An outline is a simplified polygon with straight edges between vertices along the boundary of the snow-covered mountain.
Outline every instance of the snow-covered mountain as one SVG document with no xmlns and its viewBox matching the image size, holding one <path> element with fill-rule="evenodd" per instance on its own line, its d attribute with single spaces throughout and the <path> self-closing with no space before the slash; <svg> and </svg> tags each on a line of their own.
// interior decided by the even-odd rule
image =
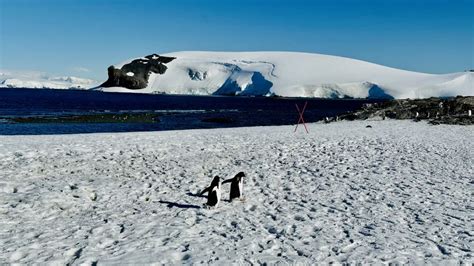
<svg viewBox="0 0 474 266">
<path fill-rule="evenodd" d="M 109 80 L 97 89 L 105 91 L 124 92 L 211 95 L 272 95 L 292 97 L 307 97 L 340 98 L 346 97 L 361 98 L 419 98 L 464 95 L 474 95 L 473 72 L 464 72 L 445 74 L 430 74 L 407 71 L 383 66 L 363 61 L 342 57 L 318 54 L 290 52 L 178 52 L 160 55 L 153 55 L 128 61 L 109 69 Z M 148 64 L 159 67 L 159 71 L 142 68 Z"/>
<path fill-rule="evenodd" d="M 69 76 L 53 76 L 43 72 L 33 71 L 20 71 L 0 70 L 0 87 L 17 88 L 36 88 L 59 89 L 87 89 L 98 85 L 99 83 L 94 80 Z"/>
</svg>

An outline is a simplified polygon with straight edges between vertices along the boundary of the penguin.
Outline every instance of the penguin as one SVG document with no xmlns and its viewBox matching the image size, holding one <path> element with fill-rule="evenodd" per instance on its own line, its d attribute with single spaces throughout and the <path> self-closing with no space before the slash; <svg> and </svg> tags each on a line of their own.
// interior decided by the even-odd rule
<svg viewBox="0 0 474 266">
<path fill-rule="evenodd" d="M 236 198 L 242 198 L 243 190 L 243 177 L 245 177 L 245 174 L 242 172 L 240 172 L 232 178 L 224 181 L 222 184 L 231 182 L 230 198 L 229 200 L 231 201 Z"/>
<path fill-rule="evenodd" d="M 220 201 L 221 196 L 221 192 L 220 187 L 221 185 L 219 176 L 215 176 L 212 181 L 210 186 L 203 190 L 200 194 L 201 195 L 202 195 L 206 192 L 208 192 L 207 202 L 206 205 L 210 207 L 217 207 Z"/>
</svg>

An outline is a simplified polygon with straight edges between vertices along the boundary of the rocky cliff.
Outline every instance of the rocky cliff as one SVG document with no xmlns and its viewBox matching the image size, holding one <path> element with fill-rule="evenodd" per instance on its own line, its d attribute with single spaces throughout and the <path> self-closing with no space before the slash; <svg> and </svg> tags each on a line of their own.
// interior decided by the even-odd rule
<svg viewBox="0 0 474 266">
<path fill-rule="evenodd" d="M 172 57 L 160 56 L 156 54 L 152 54 L 132 61 L 124 65 L 120 69 L 113 66 L 108 67 L 108 80 L 99 87 L 123 87 L 134 90 L 146 88 L 148 85 L 148 81 L 150 73 L 163 74 L 168 70 L 165 64 L 167 64 L 176 58 Z"/>
</svg>

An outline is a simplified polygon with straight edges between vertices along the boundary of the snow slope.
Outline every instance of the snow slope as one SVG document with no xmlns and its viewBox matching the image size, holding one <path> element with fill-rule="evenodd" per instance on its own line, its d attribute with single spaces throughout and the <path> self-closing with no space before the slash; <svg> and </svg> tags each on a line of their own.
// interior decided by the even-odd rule
<svg viewBox="0 0 474 266">
<path fill-rule="evenodd" d="M 59 89 L 87 89 L 98 85 L 98 82 L 94 80 L 69 76 L 52 76 L 48 74 L 43 72 L 33 71 L 20 71 L 0 70 L 0 87 L 17 88 L 36 88 Z"/>
<path fill-rule="evenodd" d="M 309 135 L 301 129 L 294 135 L 292 126 L 264 127 L 136 133 L 35 136 L 0 136 L 0 264 L 95 264 L 193 264 L 236 264 L 313 263 L 387 264 L 472 265 L 474 206 L 472 197 L 473 175 L 474 128 L 470 126 L 430 126 L 423 122 L 391 121 L 386 120 L 309 124 Z M 214 174 L 227 178 L 242 170 L 248 175 L 244 180 L 245 202 L 223 202 L 216 210 L 200 208 L 206 199 L 195 195 L 209 184 Z M 228 199 L 229 187 L 226 183 L 222 199 Z M 369 122 L 374 128 L 365 128 Z"/>
<path fill-rule="evenodd" d="M 168 70 L 163 75 L 151 74 L 147 88 L 133 91 L 123 88 L 100 88 L 106 91 L 121 91 L 147 93 L 192 94 L 206 95 L 210 94 L 251 95 L 274 95 L 294 97 L 314 97 L 333 98 L 350 97 L 361 98 L 374 97 L 378 98 L 387 94 L 396 98 L 424 98 L 434 96 L 474 95 L 473 72 L 463 72 L 441 75 L 420 73 L 401 70 L 353 59 L 328 55 L 292 52 L 177 52 L 162 55 L 176 57 L 173 61 L 167 64 Z M 116 66 L 118 69 L 130 60 Z"/>
</svg>

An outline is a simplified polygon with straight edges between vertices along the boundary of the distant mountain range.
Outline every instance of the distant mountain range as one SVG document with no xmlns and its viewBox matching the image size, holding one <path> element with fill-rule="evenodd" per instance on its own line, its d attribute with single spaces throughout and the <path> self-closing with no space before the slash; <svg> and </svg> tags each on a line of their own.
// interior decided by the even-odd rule
<svg viewBox="0 0 474 266">
<path fill-rule="evenodd" d="M 92 87 L 97 86 L 99 82 L 89 79 L 81 78 L 70 76 L 54 76 L 43 72 L 33 71 L 20 71 L 0 70 L 0 87 L 17 88 L 59 89 L 88 89 Z"/>
<path fill-rule="evenodd" d="M 320 54 L 289 52 L 197 52 L 189 51 L 159 55 L 155 54 L 129 60 L 120 64 L 108 67 L 108 80 L 99 86 L 94 81 L 70 77 L 62 80 L 55 78 L 37 79 L 33 80 L 13 78 L 6 79 L 2 82 L 3 86 L 16 87 L 31 87 L 63 88 L 70 85 L 76 88 L 94 87 L 91 89 L 112 92 L 125 92 L 198 95 L 235 95 L 258 96 L 303 97 L 338 98 L 413 98 L 444 97 L 462 95 L 467 96 L 474 95 L 473 71 L 444 74 L 430 74 L 401 70 L 354 59 Z"/>
</svg>

